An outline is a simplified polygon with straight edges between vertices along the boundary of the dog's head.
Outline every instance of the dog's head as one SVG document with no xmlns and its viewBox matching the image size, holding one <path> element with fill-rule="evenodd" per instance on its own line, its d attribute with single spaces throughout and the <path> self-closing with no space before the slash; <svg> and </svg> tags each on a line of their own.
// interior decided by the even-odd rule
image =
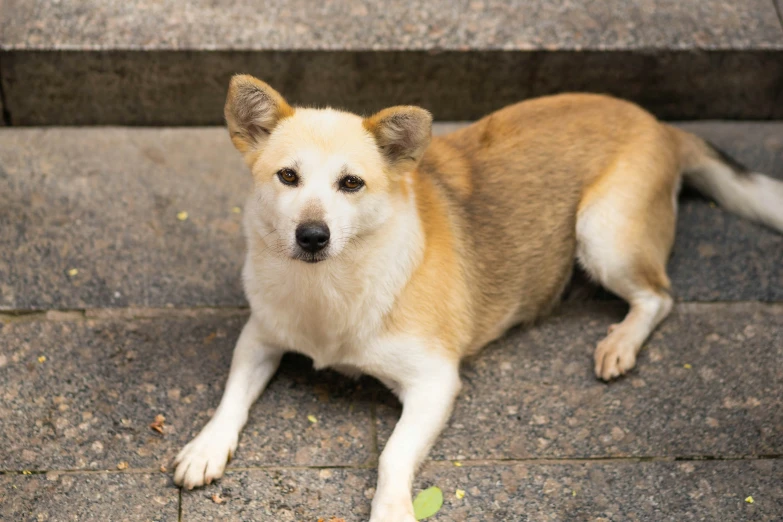
<svg viewBox="0 0 783 522">
<path fill-rule="evenodd" d="M 403 177 L 415 168 L 431 139 L 431 113 L 417 107 L 403 106 L 386 109 L 368 118 L 331 109 L 293 108 L 267 84 L 248 75 L 238 75 L 231 80 L 225 110 L 225 116 L 232 141 L 251 169 L 255 184 L 255 193 L 252 225 L 270 247 L 269 251 L 281 256 L 314 263 L 338 256 L 352 245 L 361 245 L 361 239 L 381 230 L 393 213 L 393 199 L 402 192 Z"/>
</svg>

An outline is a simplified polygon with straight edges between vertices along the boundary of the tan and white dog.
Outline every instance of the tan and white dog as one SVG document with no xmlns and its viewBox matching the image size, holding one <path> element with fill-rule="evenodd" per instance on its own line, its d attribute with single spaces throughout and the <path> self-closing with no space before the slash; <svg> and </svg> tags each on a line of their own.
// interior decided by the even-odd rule
<svg viewBox="0 0 783 522">
<path fill-rule="evenodd" d="M 783 231 L 783 182 L 746 171 L 699 138 L 664 124 L 631 103 L 600 95 L 568 94 L 535 99 L 510 106 L 452 134 L 431 140 L 431 115 L 420 107 L 392 107 L 367 118 L 332 109 L 293 108 L 270 86 L 250 76 L 235 76 L 230 83 L 225 112 L 231 139 L 252 171 L 255 189 L 248 201 L 245 223 L 248 250 L 242 277 L 252 313 L 238 340 L 223 398 L 211 421 L 178 455 L 175 482 L 190 489 L 220 478 L 235 449 L 249 410 L 275 372 L 284 352 L 295 351 L 311 357 L 316 367 L 373 375 L 394 391 L 404 405 L 402 415 L 380 458 L 377 489 L 372 504 L 371 522 L 413 522 L 411 491 L 414 473 L 448 419 L 460 386 L 459 363 L 518 323 L 530 323 L 549 312 L 559 300 L 577 262 L 596 281 L 631 304 L 629 313 L 595 349 L 595 374 L 608 381 L 633 369 L 641 345 L 672 308 L 666 264 L 674 240 L 678 193 L 682 179 L 739 215 Z"/>
</svg>

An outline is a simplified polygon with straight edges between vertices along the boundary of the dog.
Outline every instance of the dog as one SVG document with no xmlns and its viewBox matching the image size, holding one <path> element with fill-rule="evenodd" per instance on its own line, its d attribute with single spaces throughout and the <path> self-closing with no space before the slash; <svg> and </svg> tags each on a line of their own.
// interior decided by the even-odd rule
<svg viewBox="0 0 783 522">
<path fill-rule="evenodd" d="M 667 125 L 630 102 L 595 94 L 560 94 L 513 104 L 449 135 L 431 139 L 431 113 L 414 106 L 391 107 L 365 118 L 339 110 L 291 107 L 271 86 L 251 76 L 239 75 L 231 79 L 224 112 L 231 139 L 253 174 L 254 190 L 247 203 L 244 224 L 248 250 L 242 274 L 251 314 L 237 342 L 223 397 L 213 417 L 176 458 L 175 483 L 190 489 L 220 478 L 235 449 L 250 408 L 274 374 L 285 351 L 295 351 L 311 357 L 315 367 L 374 376 L 391 389 L 403 404 L 403 412 L 379 459 L 377 486 L 371 509 L 371 522 L 414 522 L 411 491 L 414 474 L 447 421 L 460 388 L 459 361 L 474 354 L 514 325 L 531 323 L 550 312 L 560 299 L 575 267 L 630 304 L 628 315 L 596 345 L 593 367 L 598 378 L 611 381 L 632 369 L 642 344 L 673 307 L 666 265 L 674 240 L 678 193 L 683 180 L 736 214 L 783 232 L 783 183 L 744 168 L 696 136 Z"/>
</svg>

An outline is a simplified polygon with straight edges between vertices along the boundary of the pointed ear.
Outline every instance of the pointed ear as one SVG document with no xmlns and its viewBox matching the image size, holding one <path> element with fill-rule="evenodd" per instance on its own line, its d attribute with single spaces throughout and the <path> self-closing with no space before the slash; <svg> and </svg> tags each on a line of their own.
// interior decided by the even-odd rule
<svg viewBox="0 0 783 522">
<path fill-rule="evenodd" d="M 240 152 L 245 153 L 260 149 L 274 128 L 282 119 L 293 115 L 294 110 L 281 95 L 267 84 L 249 75 L 235 75 L 230 82 L 224 113 L 231 139 L 235 146 Z"/>
<path fill-rule="evenodd" d="M 413 106 L 397 106 L 385 109 L 368 118 L 364 119 L 363 125 L 373 136 L 382 154 L 392 169 L 401 172 L 411 171 L 418 163 L 431 140 L 432 116 L 427 110 Z"/>
</svg>

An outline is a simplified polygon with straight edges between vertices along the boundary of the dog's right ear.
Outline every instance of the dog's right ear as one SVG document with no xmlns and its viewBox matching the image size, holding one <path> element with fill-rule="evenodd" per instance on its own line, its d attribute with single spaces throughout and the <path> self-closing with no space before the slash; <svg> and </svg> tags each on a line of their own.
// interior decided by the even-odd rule
<svg viewBox="0 0 783 522">
<path fill-rule="evenodd" d="M 236 148 L 245 155 L 260 151 L 272 131 L 281 120 L 294 114 L 294 110 L 281 95 L 267 84 L 249 75 L 235 75 L 230 82 L 224 113 L 231 139 Z"/>
</svg>

